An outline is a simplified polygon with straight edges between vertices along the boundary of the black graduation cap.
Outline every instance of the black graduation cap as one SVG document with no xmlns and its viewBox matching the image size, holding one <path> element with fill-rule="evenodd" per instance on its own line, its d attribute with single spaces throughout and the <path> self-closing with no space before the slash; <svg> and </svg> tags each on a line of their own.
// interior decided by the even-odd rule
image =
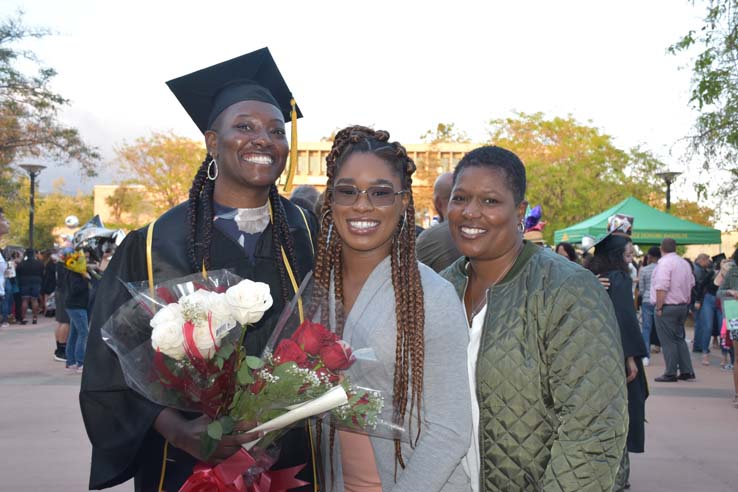
<svg viewBox="0 0 738 492">
<path fill-rule="evenodd" d="M 716 255 L 711 257 L 711 259 L 714 265 L 715 265 L 719 268 L 722 261 L 726 259 L 727 257 L 725 253 L 720 253 Z"/>
<path fill-rule="evenodd" d="M 634 219 L 634 217 L 622 214 L 616 214 L 608 218 L 607 232 L 584 250 L 586 251 L 593 247 L 595 248 L 595 252 L 605 253 L 609 251 L 624 247 L 630 240 Z"/>
<path fill-rule="evenodd" d="M 286 121 L 292 121 L 303 116 L 295 103 L 292 95 L 267 47 L 255 51 L 168 81 L 167 84 L 202 133 L 209 130 L 215 118 L 225 109 L 238 101 L 253 100 L 269 103 L 280 109 Z M 295 115 L 291 114 L 294 105 Z"/>
</svg>

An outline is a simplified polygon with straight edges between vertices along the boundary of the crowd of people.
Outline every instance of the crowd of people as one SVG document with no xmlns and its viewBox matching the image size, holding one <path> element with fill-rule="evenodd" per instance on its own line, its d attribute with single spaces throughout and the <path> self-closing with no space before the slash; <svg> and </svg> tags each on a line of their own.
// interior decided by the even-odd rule
<svg viewBox="0 0 738 492">
<path fill-rule="evenodd" d="M 642 336 L 648 354 L 642 359 L 645 366 L 649 366 L 651 353 L 662 349 L 662 338 L 666 343 L 664 358 L 670 362 L 676 361 L 677 366 L 667 365 L 667 377 L 670 381 L 694 379 L 688 344 L 684 329 L 686 318 L 692 318 L 694 329 L 690 351 L 702 354 L 701 365 L 711 366 L 710 350 L 719 350 L 721 355 L 720 368 L 725 371 L 732 371 L 735 367 L 735 350 L 725 323 L 722 300 L 736 298 L 735 271 L 730 274 L 738 261 L 738 249 L 729 257 L 722 253 L 712 257 L 704 253 L 699 253 L 693 261 L 678 255 L 676 241 L 668 238 L 659 246 L 651 246 L 638 262 L 626 253 L 627 269 L 635 272 L 632 276 L 635 306 L 639 313 Z M 556 246 L 557 253 L 586 266 L 591 262 L 591 256 L 578 253 L 573 245 L 563 242 Z M 659 315 L 670 311 L 671 306 L 680 306 L 678 320 L 675 324 L 663 324 L 658 329 L 659 322 L 667 322 L 672 317 Z M 673 371 L 682 365 L 685 369 L 678 375 Z M 659 301 L 658 290 L 664 292 L 664 298 Z"/>
<path fill-rule="evenodd" d="M 40 316 L 54 317 L 56 322 L 54 333 L 55 343 L 53 354 L 54 360 L 65 363 L 66 371 L 71 374 L 82 374 L 88 329 L 88 316 L 94 301 L 94 290 L 114 251 L 112 244 L 100 253 L 100 261 L 94 261 L 94 251 L 73 250 L 69 245 L 41 250 L 7 247 L 0 252 L 0 329 L 7 328 L 12 324 L 25 325 L 29 324 L 36 325 Z M 0 207 L 0 239 L 9 233 L 11 226 Z"/>
<path fill-rule="evenodd" d="M 80 406 L 92 447 L 90 489 L 108 488 L 133 478 L 137 491 L 178 490 L 199 461 L 222 462 L 255 437 L 246 431 L 223 438 L 207 456 L 199 442 L 211 421 L 205 415 L 191 415 L 150 401 L 128 387 L 119 359 L 103 340 L 101 326 L 131 297 L 125 282 L 160 282 L 219 268 L 270 286 L 274 303 L 259 322 L 249 328 L 244 343 L 247 354 L 260 356 L 285 306 L 295 294 L 300 281 L 311 270 L 317 285 L 310 314 L 352 345 L 370 346 L 383 368 L 373 383 L 389 396 L 395 427 L 413 432 L 411 441 L 347 432 L 323 420 L 316 435 L 308 425 L 296 427 L 285 436 L 274 469 L 305 465 L 298 477 L 308 484 L 299 490 L 396 491 L 626 490 L 629 486 L 629 453 L 645 452 L 646 367 L 654 345 L 660 345 L 667 369 L 655 380 L 663 383 L 696 379 L 685 335 L 685 320 L 691 311 L 697 320 L 693 349 L 707 355 L 714 326 L 720 324 L 720 300 L 738 297 L 737 254 L 718 265 L 701 254 L 692 267 L 676 253 L 677 243 L 669 237 L 650 249 L 636 269 L 631 221 L 614 221 L 606 234 L 581 256 L 573 245 L 564 242 L 551 249 L 525 239 L 527 174 L 524 164 L 511 150 L 485 145 L 466 154 L 452 172 L 440 176 L 433 187 L 436 224 L 424 231 L 416 227 L 412 187 L 415 163 L 389 132 L 354 125 L 338 131 L 327 159 L 326 192 L 299 186 L 288 200 L 280 195 L 275 184 L 285 168 L 289 150 L 284 123 L 301 115 L 267 50 L 261 50 L 168 82 L 170 87 L 204 135 L 207 153 L 192 183 L 188 201 L 172 209 L 146 227 L 130 233 L 112 256 L 98 285 L 92 287 L 88 268 L 50 268 L 55 280 L 59 344 L 67 343 L 64 357 L 71 372 L 82 373 Z M 5 278 L 39 275 L 21 286 L 18 321 L 46 290 L 44 263 L 31 250 L 29 265 L 5 263 Z M 719 344 L 725 351 L 724 368 L 734 363 L 730 337 L 723 332 Z M 7 223 L 0 212 L 0 233 L 7 233 Z"/>
</svg>

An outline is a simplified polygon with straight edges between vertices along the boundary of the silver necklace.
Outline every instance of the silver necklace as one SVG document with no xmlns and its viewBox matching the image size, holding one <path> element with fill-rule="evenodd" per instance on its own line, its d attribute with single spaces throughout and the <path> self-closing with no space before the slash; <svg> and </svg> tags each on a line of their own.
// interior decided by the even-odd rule
<svg viewBox="0 0 738 492">
<path fill-rule="evenodd" d="M 490 289 L 499 283 L 510 270 L 517 260 L 522 251 L 524 244 L 521 244 L 514 258 L 494 281 L 486 288 L 482 297 L 476 304 L 471 311 L 471 316 L 469 321 L 470 325 L 477 314 L 483 309 L 486 304 L 487 296 Z"/>
</svg>

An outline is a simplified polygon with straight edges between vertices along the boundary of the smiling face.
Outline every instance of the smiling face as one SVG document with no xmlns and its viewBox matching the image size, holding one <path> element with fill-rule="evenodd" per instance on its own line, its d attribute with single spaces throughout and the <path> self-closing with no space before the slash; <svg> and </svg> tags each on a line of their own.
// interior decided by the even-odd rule
<svg viewBox="0 0 738 492">
<path fill-rule="evenodd" d="M 336 204 L 337 199 L 334 191 L 330 196 L 335 229 L 343 241 L 344 248 L 363 253 L 376 253 L 382 257 L 389 254 L 393 237 L 401 217 L 406 209 L 409 199 L 407 194 L 396 195 L 391 205 L 385 206 L 377 206 L 370 201 L 370 193 L 360 193 L 357 200 L 351 205 Z M 402 191 L 400 178 L 389 163 L 370 153 L 354 153 L 348 157 L 340 167 L 335 178 L 334 187 L 339 188 L 346 185 L 354 185 L 360 192 L 372 187 L 377 187 L 373 192 L 375 197 L 379 194 L 393 193 Z"/>
<path fill-rule="evenodd" d="M 624 254 L 624 259 L 626 263 L 627 264 L 631 264 L 633 261 L 635 250 L 633 244 L 630 242 L 628 242 L 625 247 Z"/>
<path fill-rule="evenodd" d="M 269 188 L 278 178 L 284 169 L 289 151 L 285 130 L 285 123 L 281 111 L 271 104 L 258 101 L 242 101 L 229 106 L 218 116 L 213 125 L 213 129 L 205 133 L 208 152 L 216 159 L 219 174 L 217 180 L 217 185 L 231 188 Z"/>
<path fill-rule="evenodd" d="M 527 203 L 523 201 L 516 203 L 504 172 L 496 168 L 477 166 L 469 166 L 460 171 L 457 177 L 448 206 L 448 220 L 452 237 L 458 249 L 463 255 L 476 260 L 489 260 L 499 258 L 518 245 L 522 239 L 518 226 L 523 219 Z"/>
</svg>

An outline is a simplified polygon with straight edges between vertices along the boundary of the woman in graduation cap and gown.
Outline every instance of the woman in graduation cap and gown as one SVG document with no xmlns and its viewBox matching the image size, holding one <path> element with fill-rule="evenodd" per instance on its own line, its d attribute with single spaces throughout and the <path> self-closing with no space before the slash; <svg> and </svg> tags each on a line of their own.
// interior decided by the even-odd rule
<svg viewBox="0 0 738 492">
<path fill-rule="evenodd" d="M 206 416 L 187 416 L 178 411 L 155 404 L 128 387 L 115 353 L 101 340 L 101 327 L 117 308 L 131 298 L 122 282 L 145 281 L 151 277 L 155 283 L 184 276 L 203 270 L 229 269 L 241 277 L 269 284 L 275 302 L 259 323 L 249 329 L 245 344 L 248 354 L 260 355 L 286 302 L 292 298 L 303 276 L 312 269 L 316 218 L 278 195 L 275 182 L 283 172 L 289 152 L 284 121 L 291 117 L 293 125 L 300 113 L 267 48 L 263 49 L 167 82 L 169 86 L 206 138 L 207 155 L 194 179 L 188 201 L 168 211 L 149 226 L 130 233 L 117 250 L 101 282 L 93 313 L 80 395 L 81 412 L 92 446 L 90 489 L 108 488 L 135 477 L 135 491 L 178 491 L 200 457 L 199 438 L 209 422 Z M 314 490 L 313 455 L 307 429 L 298 428 L 285 435 L 276 469 L 307 464 L 297 477 L 312 484 L 303 490 Z M 218 462 L 234 454 L 249 435 L 225 436 L 210 460 Z M 152 259 L 149 273 L 147 254 Z"/>
<path fill-rule="evenodd" d="M 628 401 L 629 425 L 626 444 L 626 448 L 613 490 L 617 492 L 629 487 L 629 464 L 628 453 L 643 453 L 645 440 L 645 401 L 649 394 L 642 360 L 648 353 L 640 331 L 640 325 L 637 317 L 632 290 L 632 281 L 629 273 L 627 256 L 632 257 L 634 249 L 630 235 L 613 231 L 595 245 L 595 254 L 587 266 L 594 274 L 609 279 L 608 293 L 613 304 L 620 331 L 625 361 Z"/>
</svg>

